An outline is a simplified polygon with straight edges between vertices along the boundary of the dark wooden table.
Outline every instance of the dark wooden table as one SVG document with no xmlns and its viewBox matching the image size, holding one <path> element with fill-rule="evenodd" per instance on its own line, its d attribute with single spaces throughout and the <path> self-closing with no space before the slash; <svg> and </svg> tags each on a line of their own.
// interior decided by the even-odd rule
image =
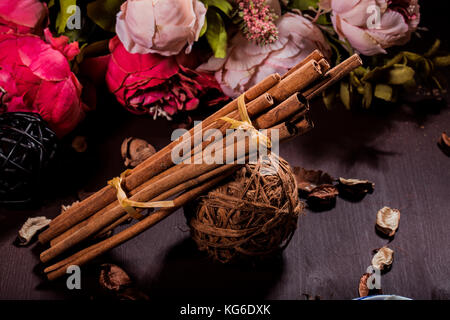
<svg viewBox="0 0 450 320">
<path fill-rule="evenodd" d="M 450 209 L 450 159 L 439 150 L 435 142 L 442 131 L 450 129 L 450 109 L 431 102 L 414 108 L 408 106 L 398 107 L 395 112 L 353 113 L 342 110 L 327 111 L 319 104 L 313 108 L 313 116 L 316 126 L 312 132 L 282 145 L 280 154 L 294 166 L 324 170 L 336 177 L 368 179 L 376 183 L 375 192 L 357 203 L 338 199 L 336 207 L 330 211 L 318 212 L 306 211 L 306 215 L 300 219 L 298 229 L 280 261 L 253 269 L 219 265 L 211 262 L 198 252 L 190 239 L 184 216 L 180 210 L 158 225 L 99 259 L 95 263 L 113 262 L 125 268 L 137 282 L 140 288 L 154 298 L 169 298 L 254 297 L 274 299 L 304 299 L 304 294 L 317 295 L 324 299 L 350 299 L 357 296 L 358 279 L 370 264 L 373 249 L 386 245 L 388 241 L 378 236 L 374 228 L 376 212 L 384 206 L 399 208 L 402 213 L 399 231 L 389 246 L 395 250 L 395 261 L 391 271 L 381 277 L 383 292 L 421 299 L 450 299 L 450 293 Z M 66 173 L 56 180 L 57 191 L 50 191 L 52 200 L 46 200 L 42 208 L 26 210 L 2 210 L 0 217 L 0 299 L 43 299 L 85 297 L 93 295 L 90 287 L 95 280 L 95 272 L 86 271 L 81 291 L 68 291 L 63 280 L 48 284 L 34 269 L 38 262 L 39 247 L 17 248 L 12 245 L 20 226 L 28 216 L 46 215 L 53 218 L 59 211 L 60 205 L 73 202 L 77 190 L 95 190 L 103 185 L 105 181 L 123 170 L 120 154 L 120 145 L 124 137 L 133 136 L 145 138 L 159 148 L 167 144 L 172 130 L 166 121 L 135 117 L 127 114 L 114 105 L 109 121 L 100 125 L 100 119 L 92 118 L 86 129 L 89 137 L 89 151 L 84 154 L 71 154 Z M 117 120 L 110 126 L 112 119 Z"/>
<path fill-rule="evenodd" d="M 393 268 L 383 276 L 381 282 L 384 293 L 401 295 L 417 299 L 450 299 L 450 159 L 437 148 L 436 141 L 443 131 L 450 132 L 450 110 L 447 103 L 424 102 L 419 104 L 398 106 L 392 110 L 365 113 L 340 110 L 326 111 L 320 103 L 315 105 L 312 112 L 316 127 L 311 133 L 282 145 L 280 154 L 294 166 L 324 170 L 336 177 L 368 179 L 376 183 L 375 192 L 358 203 L 338 199 L 336 207 L 330 211 L 318 212 L 306 211 L 306 215 L 299 220 L 298 230 L 279 261 L 255 268 L 243 268 L 215 264 L 199 254 L 190 238 L 183 214 L 180 210 L 153 228 L 95 261 L 96 265 L 107 262 L 117 264 L 127 270 L 142 290 L 155 299 L 235 298 L 304 299 L 304 294 L 317 295 L 324 299 L 350 299 L 358 296 L 358 280 L 371 262 L 372 250 L 389 243 L 377 235 L 374 226 L 377 211 L 384 206 L 401 209 L 402 214 L 399 231 L 389 246 L 396 251 Z M 82 271 L 82 289 L 70 291 L 65 287 L 65 279 L 48 284 L 37 270 L 39 247 L 18 248 L 12 245 L 18 230 L 27 217 L 43 215 L 53 217 L 59 212 L 61 204 L 71 203 L 79 190 L 93 191 L 103 186 L 106 180 L 124 170 L 120 156 L 120 143 L 128 136 L 142 137 L 160 149 L 168 143 L 173 129 L 167 121 L 135 117 L 123 111 L 110 97 L 105 97 L 100 112 L 92 114 L 77 133 L 88 135 L 89 149 L 85 154 L 67 153 L 58 175 L 49 181 L 48 198 L 41 207 L 25 210 L 0 210 L 0 299 L 41 299 L 90 298 L 95 295 L 96 272 L 87 268 Z M 431 22 L 436 11 L 429 9 L 423 12 Z"/>
</svg>

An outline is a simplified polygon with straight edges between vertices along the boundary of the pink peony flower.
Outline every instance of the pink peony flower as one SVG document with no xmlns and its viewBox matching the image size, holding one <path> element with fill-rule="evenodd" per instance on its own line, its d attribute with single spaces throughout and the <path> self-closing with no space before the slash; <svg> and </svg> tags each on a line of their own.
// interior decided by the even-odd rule
<svg viewBox="0 0 450 320">
<path fill-rule="evenodd" d="M 200 32 L 205 20 L 206 9 L 202 2 L 195 0 L 128 0 L 122 5 L 121 10 L 117 15 L 116 28 L 116 32 L 120 40 L 130 53 L 155 53 L 166 56 L 177 55 L 187 44 L 186 53 L 190 52 L 194 42 L 198 40 Z"/>
<path fill-rule="evenodd" d="M 155 54 L 130 54 L 116 36 L 109 43 L 111 55 L 106 75 L 106 81 L 109 88 L 116 96 L 117 100 L 131 112 L 137 114 L 151 114 L 155 117 L 162 115 L 168 118 L 179 110 L 191 110 L 197 108 L 201 97 L 210 89 L 215 89 L 220 91 L 220 87 L 212 76 L 194 71 L 179 64 L 175 56 L 167 57 Z M 210 101 L 211 105 L 225 98 L 221 94 L 216 100 Z"/>
<path fill-rule="evenodd" d="M 260 46 L 250 42 L 241 34 L 237 34 L 232 40 L 228 50 L 227 57 L 223 59 L 219 58 L 211 57 L 208 62 L 200 66 L 197 70 L 208 71 L 215 71 L 215 76 L 225 94 L 231 97 L 236 97 L 243 92 L 262 80 L 270 74 L 275 73 L 283 74 L 313 51 L 319 49 L 326 55 L 331 55 L 331 50 L 319 28 L 307 19 L 298 14 L 290 13 L 285 13 L 277 22 L 277 26 L 279 33 L 279 39 L 273 43 L 265 46 Z"/>
<path fill-rule="evenodd" d="M 84 116 L 84 106 L 80 99 L 82 88 L 77 79 L 70 69 L 69 63 L 63 54 L 37 36 L 33 35 L 22 35 L 11 33 L 0 34 L 0 91 L 2 108 L 0 112 L 35 112 L 40 114 L 58 136 L 62 137 L 73 129 Z M 60 46 L 63 51 L 66 47 Z M 47 37 L 51 36 L 47 32 Z M 53 40 L 58 42 L 58 38 Z"/>
<path fill-rule="evenodd" d="M 352 47 L 360 53 L 368 56 L 383 53 L 387 53 L 385 49 L 395 45 L 402 45 L 406 43 L 410 40 L 411 34 L 417 27 L 420 21 L 420 8 L 417 0 L 331 0 L 332 20 L 334 27 L 341 39 L 347 39 Z M 379 16 L 374 9 L 374 8 L 379 11 Z"/>
<path fill-rule="evenodd" d="M 78 42 L 75 42 L 69 43 L 69 38 L 66 36 L 62 36 L 55 38 L 52 35 L 49 29 L 48 28 L 43 31 L 45 32 L 44 33 L 45 41 L 51 45 L 53 49 L 60 51 L 67 59 L 67 60 L 72 61 L 80 52 L 78 44 Z"/>
<path fill-rule="evenodd" d="M 48 13 L 46 5 L 38 0 L 20 0 L 8 1 L 4 0 L 0 2 L 0 32 L 7 32 L 11 30 L 16 33 L 29 33 L 41 35 L 43 30 L 48 26 Z"/>
</svg>

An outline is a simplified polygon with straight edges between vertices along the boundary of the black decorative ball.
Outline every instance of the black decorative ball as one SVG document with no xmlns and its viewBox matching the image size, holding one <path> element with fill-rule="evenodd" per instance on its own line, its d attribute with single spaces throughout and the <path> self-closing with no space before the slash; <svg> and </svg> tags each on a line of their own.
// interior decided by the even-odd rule
<svg viewBox="0 0 450 320">
<path fill-rule="evenodd" d="M 58 139 L 55 134 L 47 125 L 40 115 L 35 113 L 14 112 L 12 113 L 5 113 L 0 115 L 0 204 L 25 204 L 31 202 L 41 191 L 39 187 L 45 177 L 46 170 L 55 156 L 58 144 Z"/>
</svg>

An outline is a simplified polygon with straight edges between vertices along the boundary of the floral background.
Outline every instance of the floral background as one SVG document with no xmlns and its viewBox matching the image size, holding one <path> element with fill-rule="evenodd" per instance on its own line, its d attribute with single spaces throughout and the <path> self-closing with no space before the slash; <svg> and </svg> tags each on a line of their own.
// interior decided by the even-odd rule
<svg viewBox="0 0 450 320">
<path fill-rule="evenodd" d="M 420 5 L 417 0 L 209 0 L 128 0 L 103 0 L 87 1 L 65 0 L 21 0 L 15 2 L 1 1 L 0 6 L 0 44 L 3 53 L 0 57 L 0 86 L 2 93 L 0 112 L 27 111 L 38 112 L 61 138 L 73 130 L 81 120 L 95 108 L 98 88 L 105 85 L 121 104 L 132 113 L 172 119 L 177 114 L 183 118 L 193 109 L 218 105 L 230 98 L 234 98 L 269 74 L 276 72 L 283 74 L 315 49 L 319 49 L 335 64 L 356 52 L 362 54 L 365 64 L 324 94 L 323 99 L 328 109 L 340 103 L 349 109 L 367 108 L 397 101 L 412 92 L 440 98 L 443 88 L 438 71 L 450 64 L 450 55 L 440 50 L 440 41 L 429 34 L 425 26 L 420 25 Z M 429 50 L 421 51 L 425 37 Z"/>
</svg>

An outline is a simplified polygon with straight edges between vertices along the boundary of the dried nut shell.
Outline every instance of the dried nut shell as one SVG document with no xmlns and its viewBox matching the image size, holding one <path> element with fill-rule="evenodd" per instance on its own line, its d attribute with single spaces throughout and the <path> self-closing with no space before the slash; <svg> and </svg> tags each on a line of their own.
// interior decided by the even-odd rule
<svg viewBox="0 0 450 320">
<path fill-rule="evenodd" d="M 368 193 L 372 193 L 374 189 L 374 183 L 367 180 L 351 179 L 346 179 L 342 177 L 338 179 L 339 183 L 337 187 L 341 196 L 349 198 L 360 198 L 364 197 L 364 195 Z"/>
<path fill-rule="evenodd" d="M 136 166 L 148 158 L 152 155 L 156 153 L 155 148 L 146 141 L 142 139 L 140 139 L 129 137 L 131 138 L 126 138 L 123 142 L 121 146 L 121 151 L 122 157 L 124 161 L 125 166 L 135 167 Z"/>
<path fill-rule="evenodd" d="M 441 136 L 438 142 L 438 145 L 443 152 L 448 156 L 450 156 L 450 138 L 444 131 Z"/>
<path fill-rule="evenodd" d="M 363 274 L 361 278 L 360 277 L 358 292 L 359 290 L 359 296 L 361 297 L 365 297 L 371 295 L 382 294 L 382 293 L 381 289 L 369 289 L 368 282 L 369 278 L 370 280 L 371 275 L 370 273 L 366 273 L 364 274 Z"/>
<path fill-rule="evenodd" d="M 390 268 L 393 262 L 393 257 L 394 251 L 391 249 L 387 247 L 383 247 L 379 249 L 378 249 L 376 253 L 373 257 L 371 262 L 373 267 L 381 271 L 382 271 L 386 270 Z"/>
<path fill-rule="evenodd" d="M 29 244 L 35 235 L 50 224 L 51 220 L 43 216 L 39 217 L 29 218 L 24 224 L 21 228 L 18 233 L 19 234 L 15 243 L 20 246 L 25 246 Z"/>
<path fill-rule="evenodd" d="M 334 185 L 328 184 L 323 184 L 313 189 L 307 197 L 307 201 L 310 208 L 315 209 L 324 209 L 333 206 L 335 203 L 337 195 L 339 194 L 337 189 Z"/>
<path fill-rule="evenodd" d="M 378 211 L 376 221 L 376 228 L 381 232 L 385 234 L 390 237 L 394 236 L 395 233 L 398 228 L 400 219 L 400 211 L 396 209 L 392 209 L 388 207 L 384 207 Z"/>
<path fill-rule="evenodd" d="M 334 179 L 327 173 L 320 170 L 307 170 L 303 168 L 299 167 L 294 167 L 294 173 L 299 191 L 304 194 L 308 194 L 315 188 L 321 185 L 326 184 L 331 185 Z"/>
<path fill-rule="evenodd" d="M 112 264 L 103 264 L 101 267 L 99 282 L 101 287 L 107 290 L 115 291 L 119 291 L 132 284 L 131 280 L 125 271 L 116 265 Z"/>
<path fill-rule="evenodd" d="M 77 152 L 81 153 L 86 151 L 88 146 L 86 140 L 86 138 L 82 136 L 77 136 L 73 139 L 72 144 L 72 148 Z"/>
</svg>

